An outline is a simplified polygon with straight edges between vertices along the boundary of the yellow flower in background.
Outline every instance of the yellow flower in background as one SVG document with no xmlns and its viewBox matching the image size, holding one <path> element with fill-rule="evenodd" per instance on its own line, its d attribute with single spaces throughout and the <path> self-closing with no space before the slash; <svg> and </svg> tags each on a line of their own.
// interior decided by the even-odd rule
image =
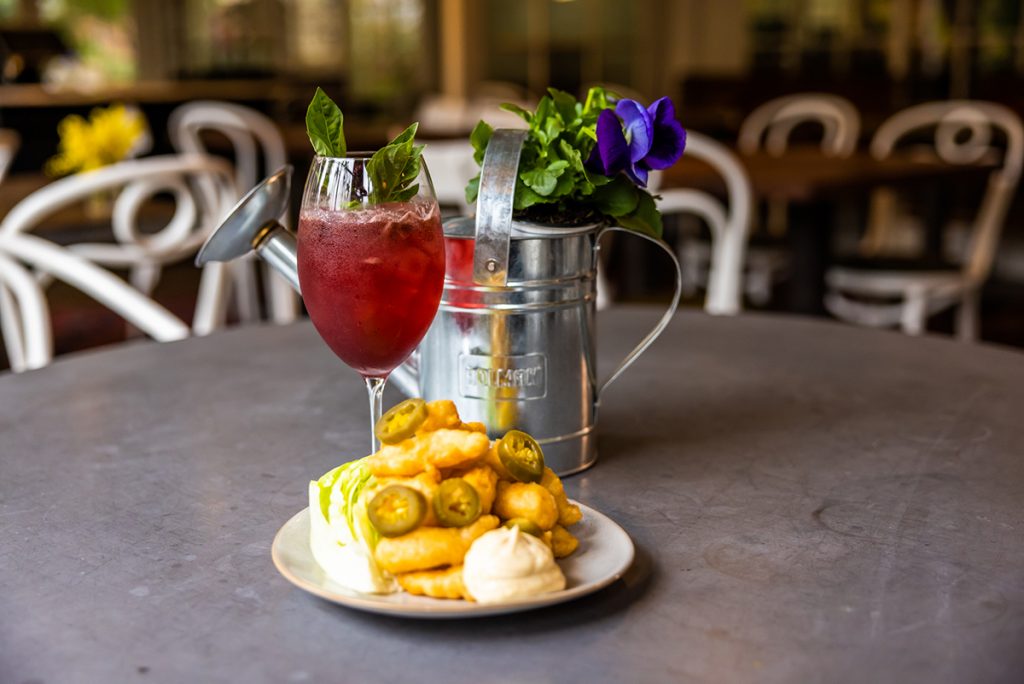
<svg viewBox="0 0 1024 684">
<path fill-rule="evenodd" d="M 47 162 L 45 170 L 48 175 L 57 176 L 92 170 L 124 160 L 142 143 L 147 132 L 146 120 L 141 113 L 119 103 L 106 108 L 97 108 L 92 111 L 88 120 L 78 115 L 68 115 L 57 125 L 60 139 L 58 154 Z"/>
</svg>

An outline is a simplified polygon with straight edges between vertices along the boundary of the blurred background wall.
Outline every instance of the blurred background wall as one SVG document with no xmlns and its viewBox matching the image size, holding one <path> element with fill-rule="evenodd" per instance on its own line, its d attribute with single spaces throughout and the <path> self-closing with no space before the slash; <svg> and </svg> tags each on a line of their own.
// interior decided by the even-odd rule
<svg viewBox="0 0 1024 684">
<path fill-rule="evenodd" d="M 169 153 L 168 114 L 184 102 L 212 99 L 246 104 L 270 116 L 280 129 L 292 161 L 301 170 L 311 154 L 302 121 L 313 87 L 322 85 L 344 108 L 350 149 L 372 149 L 384 143 L 394 128 L 419 119 L 422 138 L 464 138 L 484 107 L 511 100 L 530 105 L 549 85 L 579 94 L 596 82 L 647 102 L 663 94 L 673 97 L 682 124 L 733 146 L 741 122 L 756 106 L 781 95 L 822 91 L 847 97 L 862 115 L 861 149 L 883 119 L 921 101 L 969 98 L 999 102 L 1024 115 L 1024 1 L 1007 0 L 177 0 L 0 0 L 0 127 L 17 130 L 22 142 L 8 177 L 0 187 L 0 215 L 45 181 L 41 169 L 58 147 L 57 123 L 70 113 L 86 115 L 96 106 L 123 101 L 143 110 L 153 136 L 151 154 Z M 1024 320 L 1017 313 L 1024 294 L 1024 208 L 1015 206 L 1008 219 L 996 272 L 1002 279 L 986 291 L 989 312 L 1010 312 L 988 324 L 989 338 L 1024 345 Z"/>
</svg>

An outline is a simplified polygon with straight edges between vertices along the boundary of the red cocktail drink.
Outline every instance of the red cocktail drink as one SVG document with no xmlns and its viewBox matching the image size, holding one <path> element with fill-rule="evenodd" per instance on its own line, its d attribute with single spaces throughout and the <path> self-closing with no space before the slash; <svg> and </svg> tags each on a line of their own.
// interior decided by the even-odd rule
<svg viewBox="0 0 1024 684">
<path fill-rule="evenodd" d="M 333 211 L 314 208 L 304 209 L 300 216 L 298 234 L 298 267 L 303 299 L 314 326 L 331 349 L 346 363 L 365 377 L 383 378 L 407 358 L 421 340 L 434 318 L 442 292 L 445 269 L 445 252 L 437 203 L 416 198 L 408 202 L 379 204 L 356 210 Z"/>
</svg>

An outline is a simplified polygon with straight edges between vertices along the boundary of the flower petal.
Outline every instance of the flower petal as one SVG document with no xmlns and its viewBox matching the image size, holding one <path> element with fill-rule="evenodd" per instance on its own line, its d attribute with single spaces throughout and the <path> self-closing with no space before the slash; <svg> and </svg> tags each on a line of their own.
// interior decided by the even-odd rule
<svg viewBox="0 0 1024 684">
<path fill-rule="evenodd" d="M 653 137 L 653 119 L 650 113 L 640 103 L 630 99 L 621 99 L 616 105 L 616 113 L 622 120 L 630 153 L 630 161 L 634 163 L 639 161 L 649 154 Z"/>
<path fill-rule="evenodd" d="M 643 163 L 638 163 L 636 164 L 630 164 L 625 170 L 626 175 L 639 187 L 646 188 L 648 181 L 648 170 Z"/>
<path fill-rule="evenodd" d="M 600 112 L 596 126 L 597 142 L 587 161 L 587 167 L 606 176 L 612 176 L 626 168 L 630 163 L 628 146 L 619 119 L 611 109 L 605 109 Z"/>
<path fill-rule="evenodd" d="M 653 121 L 653 139 L 648 153 L 643 161 L 648 168 L 655 169 L 664 169 L 670 167 L 682 156 L 686 142 L 686 133 L 681 124 L 676 120 L 673 102 L 667 97 L 663 97 L 653 103 L 647 110 Z"/>
</svg>

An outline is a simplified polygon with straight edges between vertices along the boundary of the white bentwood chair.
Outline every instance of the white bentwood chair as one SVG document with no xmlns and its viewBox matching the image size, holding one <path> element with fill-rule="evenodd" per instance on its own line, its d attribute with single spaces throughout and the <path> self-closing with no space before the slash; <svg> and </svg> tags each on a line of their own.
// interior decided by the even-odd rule
<svg viewBox="0 0 1024 684">
<path fill-rule="evenodd" d="M 898 143 L 927 129 L 934 130 L 934 152 L 943 163 L 967 165 L 1001 157 L 1002 161 L 991 173 L 977 214 L 970 229 L 970 238 L 960 266 L 934 270 L 922 270 L 909 260 L 904 265 L 888 263 L 873 269 L 869 261 L 859 267 L 843 266 L 833 268 L 825 275 L 828 288 L 825 302 L 827 309 L 838 318 L 856 324 L 875 327 L 899 326 L 906 334 L 916 335 L 924 332 L 928 317 L 958 304 L 957 335 L 961 340 L 970 341 L 977 339 L 980 289 L 989 276 L 1007 212 L 1015 194 L 1024 161 L 1024 127 L 1016 114 L 1005 106 L 988 102 L 956 100 L 921 104 L 899 112 L 882 124 L 872 141 L 871 154 L 880 160 L 890 156 Z M 993 133 L 999 131 L 1006 140 L 1002 150 L 993 145 Z"/>
<path fill-rule="evenodd" d="M 738 149 L 745 155 L 753 155 L 762 150 L 770 156 L 782 158 L 789 152 L 792 135 L 797 128 L 809 124 L 821 128 L 820 151 L 826 158 L 843 159 L 850 157 L 856 149 L 861 129 L 860 115 L 853 103 L 842 97 L 827 93 L 809 92 L 778 97 L 759 105 L 742 121 L 737 142 Z M 755 242 L 748 246 L 745 285 L 746 294 L 754 304 L 763 305 L 769 301 L 774 284 L 787 278 L 790 270 L 790 255 L 786 247 L 758 243 L 755 236 Z M 785 201 L 768 200 L 765 233 L 776 238 L 785 233 L 788 221 L 788 205 Z"/>
<path fill-rule="evenodd" d="M 272 120 L 256 110 L 238 104 L 216 101 L 195 101 L 180 106 L 171 113 L 168 125 L 171 142 L 179 152 L 209 154 L 203 139 L 203 133 L 212 132 L 225 136 L 233 148 L 236 186 L 239 192 L 238 199 L 264 177 L 271 175 L 287 163 L 286 149 L 279 130 Z M 285 279 L 268 267 L 263 266 L 263 277 L 269 318 L 275 323 L 286 324 L 296 320 L 299 314 L 299 297 Z M 259 305 L 256 280 L 257 259 L 250 258 L 235 261 L 223 267 L 231 273 L 237 299 L 239 318 L 250 323 L 259 319 Z M 286 215 L 281 218 L 282 224 L 288 227 L 291 219 Z M 262 168 L 259 163 L 261 155 L 263 159 Z"/>
<path fill-rule="evenodd" d="M 230 166 L 222 160 L 198 155 L 154 157 L 123 162 L 105 168 L 55 181 L 20 201 L 0 223 L 0 324 L 11 367 L 16 372 L 47 365 L 52 358 L 52 338 L 44 289 L 54 279 L 61 280 L 110 308 L 138 329 L 160 342 L 181 339 L 191 332 L 186 324 L 149 298 L 164 266 L 190 257 L 214 229 L 236 194 Z M 110 222 L 115 242 L 79 243 L 64 247 L 31 232 L 58 211 L 106 193 L 116 193 Z M 221 274 L 211 268 L 202 274 L 192 331 L 209 331 L 222 325 L 227 311 L 226 290 L 215 285 Z M 156 195 L 170 195 L 174 200 L 174 213 L 166 226 L 156 232 L 142 230 L 139 211 Z M 128 269 L 130 284 L 102 268 Z"/>
<path fill-rule="evenodd" d="M 754 154 L 762 148 L 772 156 L 781 157 L 786 154 L 794 128 L 806 123 L 815 123 L 822 127 L 821 150 L 826 157 L 847 158 L 855 151 L 860 131 L 860 116 L 855 106 L 847 99 L 827 93 L 801 93 L 773 99 L 758 106 L 746 117 L 741 125 L 737 144 L 743 154 Z"/>
<path fill-rule="evenodd" d="M 707 136 L 694 131 L 688 131 L 684 156 L 703 160 L 720 173 L 726 184 L 727 206 L 707 192 L 684 188 L 661 189 L 657 205 L 664 216 L 686 213 L 694 214 L 705 221 L 711 232 L 711 245 L 701 241 L 682 239 L 678 248 L 684 280 L 684 292 L 693 295 L 701 284 L 706 283 L 707 291 L 704 307 L 709 314 L 736 314 L 742 310 L 742 288 L 747 242 L 752 215 L 753 193 L 748 175 L 741 162 L 729 148 Z"/>
</svg>

